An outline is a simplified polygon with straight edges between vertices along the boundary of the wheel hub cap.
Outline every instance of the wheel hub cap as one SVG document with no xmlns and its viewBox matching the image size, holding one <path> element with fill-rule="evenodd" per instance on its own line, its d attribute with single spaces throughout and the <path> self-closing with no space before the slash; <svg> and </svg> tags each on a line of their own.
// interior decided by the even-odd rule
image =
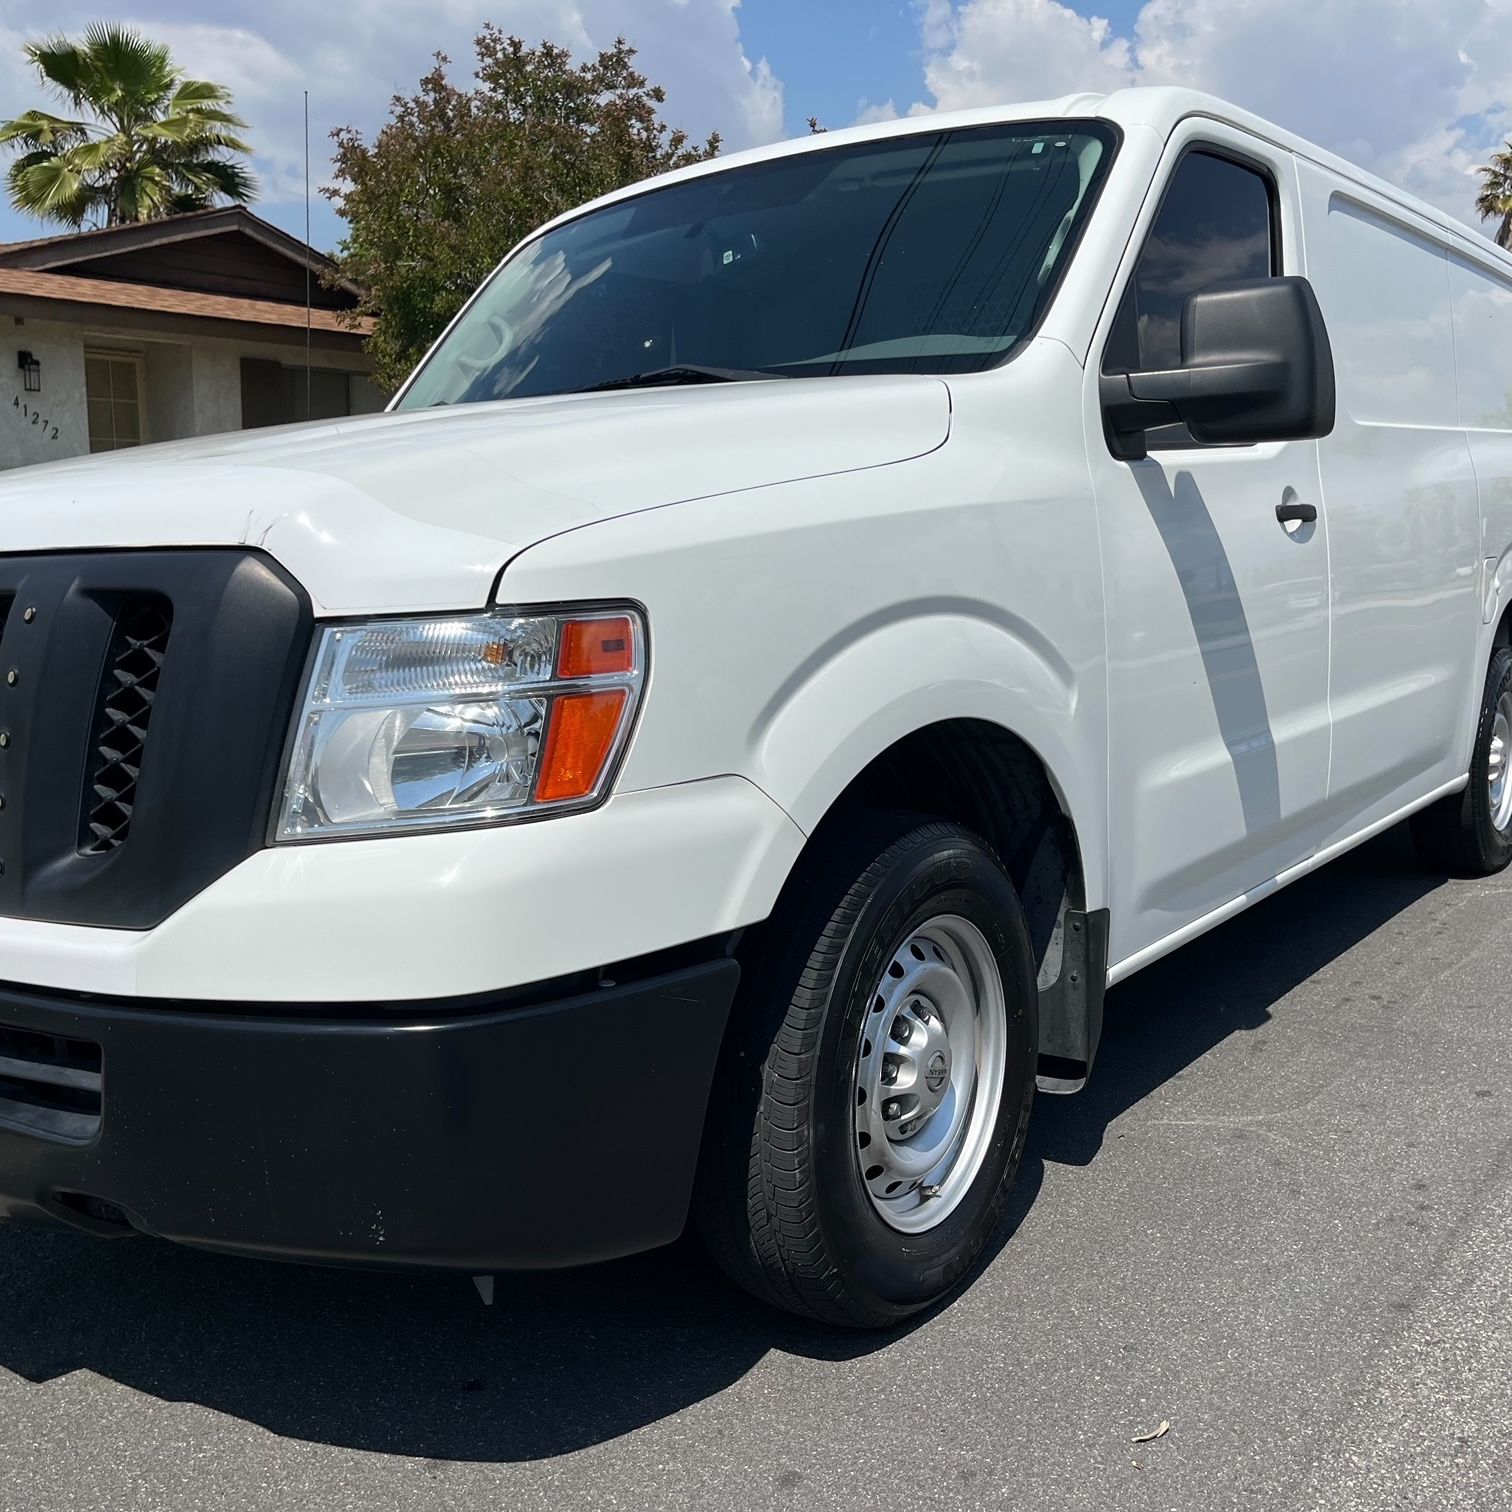
<svg viewBox="0 0 1512 1512">
<path fill-rule="evenodd" d="M 971 1186 L 989 1147 L 1002 1092 L 1007 1018 L 1002 977 L 988 942 L 977 927 L 959 916 L 939 916 L 911 932 L 894 953 L 874 991 L 858 1049 L 855 1078 L 856 1154 L 862 1181 L 875 1208 L 889 1225 L 903 1232 L 922 1232 L 945 1220 Z"/>
<path fill-rule="evenodd" d="M 1495 712 L 1488 755 L 1487 778 L 1489 808 L 1493 824 L 1498 831 L 1506 831 L 1512 823 L 1512 782 L 1508 767 L 1512 762 L 1512 689 L 1502 695 Z"/>
</svg>

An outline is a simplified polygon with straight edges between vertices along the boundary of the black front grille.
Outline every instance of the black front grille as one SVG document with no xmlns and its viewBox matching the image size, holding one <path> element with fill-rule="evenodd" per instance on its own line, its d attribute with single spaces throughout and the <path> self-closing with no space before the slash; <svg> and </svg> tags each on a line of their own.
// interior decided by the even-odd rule
<svg viewBox="0 0 1512 1512">
<path fill-rule="evenodd" d="M 172 605 L 160 594 L 138 594 L 121 600 L 98 689 L 92 743 L 92 766 L 87 776 L 79 847 L 86 855 L 108 852 L 123 844 L 128 837 L 155 696 L 172 625 Z"/>
<path fill-rule="evenodd" d="M 309 600 L 276 564 L 252 550 L 195 548 L 179 550 L 0 555 L 0 595 L 13 600 L 0 636 L 0 917 L 132 929 L 153 927 L 265 843 L 286 733 L 310 641 Z"/>
<path fill-rule="evenodd" d="M 97 1044 L 19 1029 L 0 1027 L 0 1123 L 67 1142 L 86 1143 L 99 1131 L 102 1112 L 102 1052 Z"/>
</svg>

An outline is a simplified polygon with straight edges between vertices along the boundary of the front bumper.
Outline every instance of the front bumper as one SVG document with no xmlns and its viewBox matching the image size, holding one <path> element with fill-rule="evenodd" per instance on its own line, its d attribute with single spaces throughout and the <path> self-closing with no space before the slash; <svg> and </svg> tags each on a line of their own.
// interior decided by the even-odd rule
<svg viewBox="0 0 1512 1512">
<path fill-rule="evenodd" d="M 0 917 L 0 969 L 5 979 L 52 990 L 135 999 L 279 1004 L 420 1001 L 493 993 L 722 935 L 765 919 L 804 843 L 804 835 L 782 809 L 752 783 L 735 775 L 615 795 L 598 810 L 546 820 L 457 831 L 271 846 L 254 853 L 150 930 L 105 929 Z"/>
<path fill-rule="evenodd" d="M 708 1093 L 739 969 L 723 957 L 644 978 L 541 999 L 526 995 L 456 1007 L 438 1003 L 376 1013 L 370 1008 L 155 1007 L 0 987 L 0 1218 L 112 1234 L 143 1232 L 199 1247 L 266 1257 L 381 1267 L 450 1267 L 476 1272 L 580 1264 L 643 1250 L 674 1239 L 686 1221 Z M 49 1043 L 97 1069 L 71 1089 L 27 1081 L 27 1054 L 46 1062 Z M 61 1120 L 29 1104 L 55 1093 L 76 1111 Z"/>
</svg>

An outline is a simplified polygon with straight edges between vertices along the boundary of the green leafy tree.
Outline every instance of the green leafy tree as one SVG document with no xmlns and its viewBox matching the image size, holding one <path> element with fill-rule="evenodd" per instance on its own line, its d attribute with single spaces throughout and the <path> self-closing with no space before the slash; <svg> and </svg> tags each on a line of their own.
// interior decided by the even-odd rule
<svg viewBox="0 0 1512 1512">
<path fill-rule="evenodd" d="M 250 150 L 237 134 L 245 124 L 230 111 L 230 91 L 215 83 L 187 78 L 174 63 L 169 49 L 124 26 L 97 22 L 77 42 L 61 37 L 26 44 L 24 51 L 46 87 L 74 113 L 66 117 L 35 108 L 0 124 L 0 142 L 18 152 L 6 177 L 12 204 L 17 210 L 75 228 L 148 220 L 225 201 L 244 203 L 256 194 L 255 179 L 237 158 Z"/>
<path fill-rule="evenodd" d="M 377 317 L 368 346 L 379 385 L 394 388 L 409 372 L 470 293 L 512 246 L 539 224 L 587 200 L 656 173 L 716 156 L 721 140 L 715 134 L 699 145 L 661 120 L 665 93 L 634 68 L 635 51 L 622 38 L 589 62 L 574 65 L 569 51 L 545 41 L 536 48 L 487 24 L 475 42 L 477 65 L 473 88 L 458 88 L 447 77 L 448 58 L 441 53 L 413 96 L 395 96 L 388 120 L 369 143 L 351 126 L 334 131 L 336 181 L 325 192 L 349 227 L 338 257 L 340 274 L 368 292 L 358 313 Z"/>
<path fill-rule="evenodd" d="M 1495 238 L 1498 245 L 1504 248 L 1512 248 L 1512 142 L 1508 142 L 1503 149 L 1493 155 L 1490 162 L 1477 170 L 1482 178 L 1482 185 L 1476 201 L 1476 209 L 1483 221 L 1495 219 L 1498 223 Z"/>
</svg>

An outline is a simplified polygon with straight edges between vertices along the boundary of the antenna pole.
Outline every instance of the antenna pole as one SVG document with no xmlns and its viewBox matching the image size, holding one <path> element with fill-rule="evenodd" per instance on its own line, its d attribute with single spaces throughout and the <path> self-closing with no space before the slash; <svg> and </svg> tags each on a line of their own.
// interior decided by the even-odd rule
<svg viewBox="0 0 1512 1512">
<path fill-rule="evenodd" d="M 307 422 L 312 416 L 311 335 L 311 311 L 312 293 L 311 284 L 313 253 L 311 238 L 309 156 L 309 92 L 307 88 L 304 92 L 304 197 L 306 252 L 305 285 L 306 320 L 305 325 L 305 370 L 306 374 L 305 417 Z"/>
</svg>

